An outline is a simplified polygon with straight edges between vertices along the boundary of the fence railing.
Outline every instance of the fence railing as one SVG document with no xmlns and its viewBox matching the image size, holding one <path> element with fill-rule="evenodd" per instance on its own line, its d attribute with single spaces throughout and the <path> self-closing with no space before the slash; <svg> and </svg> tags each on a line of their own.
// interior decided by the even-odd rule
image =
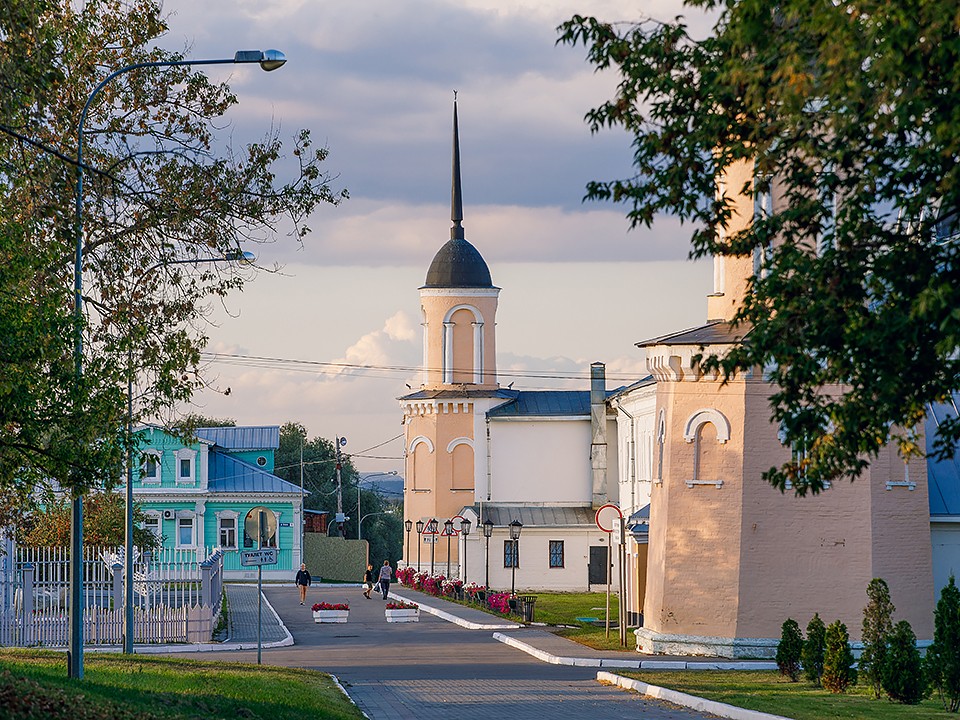
<svg viewBox="0 0 960 720">
<path fill-rule="evenodd" d="M 134 613 L 133 641 L 137 643 L 201 642 L 210 640 L 221 609 L 223 566 L 223 554 L 216 549 L 141 551 L 137 548 L 134 559 L 133 593 Z M 2 594 L 7 599 L 0 608 L 0 645 L 30 646 L 35 645 L 62 646 L 68 643 L 68 619 L 70 560 L 68 548 L 15 548 L 14 576 L 4 581 L 14 583 L 14 592 Z M 124 549 L 84 547 L 81 562 L 81 573 L 84 585 L 84 642 L 91 644 L 119 644 L 124 640 Z"/>
</svg>

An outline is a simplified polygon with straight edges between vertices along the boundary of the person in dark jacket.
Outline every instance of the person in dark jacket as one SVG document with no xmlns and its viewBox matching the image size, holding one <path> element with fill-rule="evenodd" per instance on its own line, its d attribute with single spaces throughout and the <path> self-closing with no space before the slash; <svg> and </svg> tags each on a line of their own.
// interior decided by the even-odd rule
<svg viewBox="0 0 960 720">
<path fill-rule="evenodd" d="M 373 589 L 375 581 L 373 566 L 372 564 L 368 564 L 367 568 L 364 574 L 364 581 L 366 588 L 363 593 L 366 598 L 370 599 L 370 594 Z"/>
<path fill-rule="evenodd" d="M 310 574 L 307 570 L 305 564 L 301 564 L 300 569 L 297 573 L 295 583 L 298 589 L 300 598 L 300 605 L 304 605 L 305 603 L 307 588 L 311 585 L 312 579 Z"/>
</svg>

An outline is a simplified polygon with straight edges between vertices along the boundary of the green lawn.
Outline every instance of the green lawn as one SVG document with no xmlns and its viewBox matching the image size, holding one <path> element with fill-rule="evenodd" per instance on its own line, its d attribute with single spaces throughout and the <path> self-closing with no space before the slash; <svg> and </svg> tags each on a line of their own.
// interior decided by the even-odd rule
<svg viewBox="0 0 960 720">
<path fill-rule="evenodd" d="M 557 634 L 598 650 L 635 650 L 635 642 L 632 631 L 628 630 L 627 648 L 621 647 L 618 630 L 616 626 L 617 619 L 618 597 L 612 593 L 610 599 L 610 609 L 611 627 L 608 638 L 604 624 L 606 605 L 606 593 L 537 593 L 534 615 L 535 621 L 555 625 L 566 625 L 571 627 L 557 629 Z M 576 620 L 578 617 L 587 618 L 596 618 L 600 625 Z"/>
<path fill-rule="evenodd" d="M 928 699 L 916 706 L 899 705 L 884 698 L 875 701 L 870 690 L 864 685 L 854 686 L 848 693 L 836 695 L 802 682 L 792 683 L 775 671 L 617 671 L 618 674 L 634 678 L 644 682 L 745 708 L 779 715 L 798 720 L 923 720 L 956 719 L 958 715 L 945 712 L 938 699 Z"/>
<path fill-rule="evenodd" d="M 0 715 L 6 720 L 160 720 L 203 718 L 207 720 L 302 720 L 306 718 L 325 720 L 359 720 L 363 716 L 337 688 L 328 675 L 312 671 L 228 663 L 209 662 L 140 655 L 133 657 L 110 654 L 86 653 L 84 678 L 80 683 L 67 678 L 65 654 L 46 651 L 0 649 Z"/>
</svg>

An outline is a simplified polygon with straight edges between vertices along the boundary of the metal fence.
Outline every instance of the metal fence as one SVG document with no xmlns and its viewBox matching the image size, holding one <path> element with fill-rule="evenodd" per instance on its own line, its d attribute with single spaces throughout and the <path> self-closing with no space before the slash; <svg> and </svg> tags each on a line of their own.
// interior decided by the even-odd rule
<svg viewBox="0 0 960 720">
<path fill-rule="evenodd" d="M 216 549 L 142 551 L 135 549 L 133 581 L 134 615 L 133 641 L 139 643 L 194 642 L 210 641 L 221 607 L 223 568 L 223 554 Z M 0 608 L 0 646 L 64 646 L 68 644 L 68 620 L 70 561 L 69 548 L 11 548 L 13 560 L 5 563 L 3 602 Z M 84 644 L 119 644 L 123 641 L 124 619 L 124 549 L 84 547 L 81 565 L 84 594 Z"/>
</svg>

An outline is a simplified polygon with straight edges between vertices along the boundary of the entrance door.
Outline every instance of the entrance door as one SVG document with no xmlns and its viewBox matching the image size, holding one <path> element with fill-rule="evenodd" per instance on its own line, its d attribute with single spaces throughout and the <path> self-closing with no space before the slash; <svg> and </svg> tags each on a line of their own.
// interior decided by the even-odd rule
<svg viewBox="0 0 960 720">
<path fill-rule="evenodd" d="M 606 585 L 607 581 L 607 572 L 609 565 L 607 545 L 593 546 L 589 547 L 588 585 Z"/>
</svg>

